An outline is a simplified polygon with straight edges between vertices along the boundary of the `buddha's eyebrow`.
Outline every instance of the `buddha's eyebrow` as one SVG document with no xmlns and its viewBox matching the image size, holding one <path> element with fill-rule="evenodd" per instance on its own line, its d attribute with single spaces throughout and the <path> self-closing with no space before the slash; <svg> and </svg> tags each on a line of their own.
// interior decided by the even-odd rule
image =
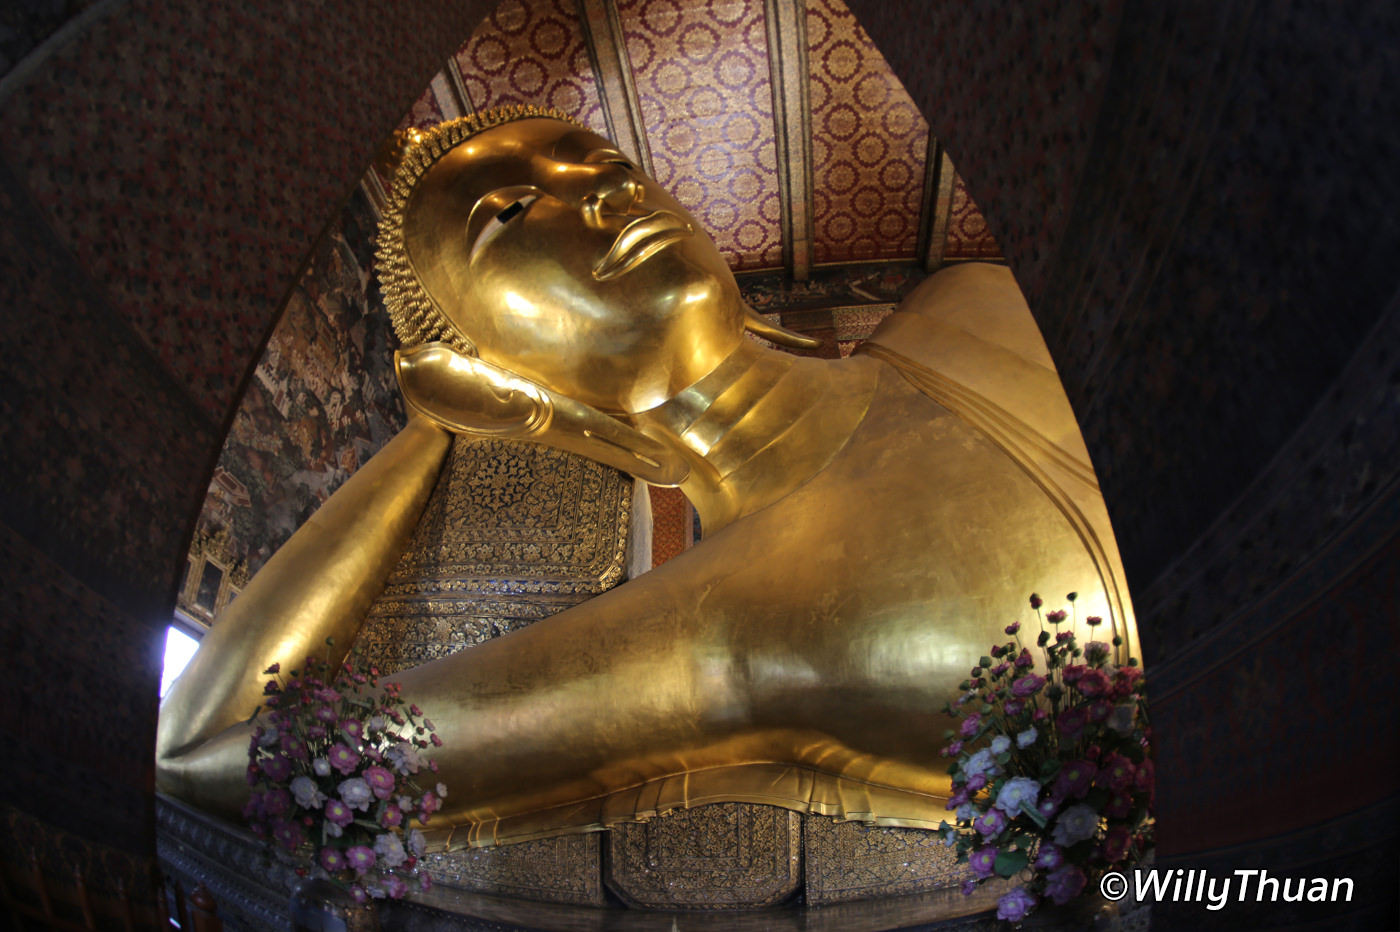
<svg viewBox="0 0 1400 932">
<path fill-rule="evenodd" d="M 626 158 L 619 151 L 592 132 L 581 131 L 566 134 L 558 139 L 552 148 L 551 157 L 559 160 L 578 161 L 596 161 L 600 158 Z"/>
<path fill-rule="evenodd" d="M 615 148 L 609 147 L 601 147 L 592 149 L 585 153 L 582 161 L 586 163 L 611 162 L 622 162 L 630 166 L 633 162 L 624 154 Z"/>
</svg>

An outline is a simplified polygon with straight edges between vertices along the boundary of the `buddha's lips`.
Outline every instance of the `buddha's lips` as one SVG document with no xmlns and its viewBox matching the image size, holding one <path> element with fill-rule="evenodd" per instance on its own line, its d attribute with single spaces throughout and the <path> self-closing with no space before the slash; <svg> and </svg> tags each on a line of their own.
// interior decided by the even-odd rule
<svg viewBox="0 0 1400 932">
<path fill-rule="evenodd" d="M 606 255 L 593 268 L 593 278 L 603 281 L 622 275 L 672 242 L 693 234 L 691 226 L 678 216 L 667 211 L 660 210 L 631 222 L 621 231 Z"/>
</svg>

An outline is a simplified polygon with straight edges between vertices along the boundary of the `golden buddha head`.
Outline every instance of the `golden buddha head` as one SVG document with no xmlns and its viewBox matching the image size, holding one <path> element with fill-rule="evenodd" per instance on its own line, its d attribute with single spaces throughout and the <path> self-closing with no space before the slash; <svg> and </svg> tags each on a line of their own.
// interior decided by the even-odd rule
<svg viewBox="0 0 1400 932">
<path fill-rule="evenodd" d="M 407 347 L 435 341 L 603 412 L 637 412 L 657 406 L 714 369 L 740 342 L 747 314 L 734 279 L 718 248 L 685 208 L 602 137 L 554 112 L 510 107 L 443 124 L 421 135 L 399 170 L 379 239 L 381 279 L 398 334 Z"/>
</svg>

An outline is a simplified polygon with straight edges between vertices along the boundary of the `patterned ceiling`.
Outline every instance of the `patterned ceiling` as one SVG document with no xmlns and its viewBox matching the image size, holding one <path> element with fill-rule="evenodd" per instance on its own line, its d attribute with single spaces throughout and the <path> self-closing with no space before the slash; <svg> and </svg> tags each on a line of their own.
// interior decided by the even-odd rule
<svg viewBox="0 0 1400 932">
<path fill-rule="evenodd" d="M 813 267 L 887 261 L 916 262 L 931 270 L 956 259 L 1000 259 L 1001 253 L 982 216 L 902 85 L 842 0 L 505 0 L 459 49 L 408 114 L 403 126 L 426 126 L 482 109 L 513 103 L 553 106 L 617 142 L 697 216 L 737 271 L 783 270 L 804 281 Z M 386 179 L 376 171 L 366 185 L 381 195 Z"/>
</svg>

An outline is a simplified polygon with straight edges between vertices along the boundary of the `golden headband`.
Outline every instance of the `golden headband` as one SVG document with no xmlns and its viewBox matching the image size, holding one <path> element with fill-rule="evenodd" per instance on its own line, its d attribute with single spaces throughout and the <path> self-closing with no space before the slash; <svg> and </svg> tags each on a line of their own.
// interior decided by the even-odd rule
<svg viewBox="0 0 1400 932">
<path fill-rule="evenodd" d="M 405 216 L 409 200 L 418 182 L 444 154 L 463 142 L 488 129 L 521 119 L 544 118 L 559 120 L 584 128 L 578 121 L 556 110 L 528 105 L 516 105 L 491 109 L 438 125 L 410 136 L 409 146 L 397 171 L 379 227 L 376 252 L 377 268 L 384 296 L 396 333 L 405 347 L 441 341 L 466 355 L 476 355 L 476 348 L 470 339 L 458 329 L 436 303 L 415 272 L 408 254 L 404 237 Z"/>
</svg>

